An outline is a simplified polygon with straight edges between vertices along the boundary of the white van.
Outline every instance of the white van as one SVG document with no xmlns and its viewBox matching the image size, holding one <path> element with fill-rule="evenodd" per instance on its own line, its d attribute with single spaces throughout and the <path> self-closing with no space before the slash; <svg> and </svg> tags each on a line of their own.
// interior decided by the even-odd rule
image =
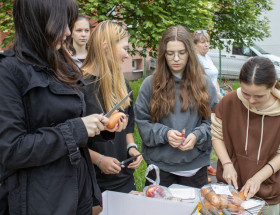
<svg viewBox="0 0 280 215">
<path fill-rule="evenodd" d="M 228 42 L 232 42 L 228 49 L 224 48 L 221 51 L 221 73 L 223 77 L 230 78 L 234 78 L 234 79 L 238 78 L 242 65 L 250 58 L 254 56 L 261 56 L 269 58 L 274 64 L 278 78 L 280 78 L 280 57 L 271 54 L 265 51 L 261 48 L 255 44 L 249 47 L 233 46 L 232 44 L 233 40 L 222 39 L 223 42 L 224 40 L 224 44 L 228 44 Z M 219 63 L 220 59 L 219 54 L 219 49 L 217 48 L 215 49 L 210 49 L 208 53 L 217 69 L 220 70 Z"/>
</svg>

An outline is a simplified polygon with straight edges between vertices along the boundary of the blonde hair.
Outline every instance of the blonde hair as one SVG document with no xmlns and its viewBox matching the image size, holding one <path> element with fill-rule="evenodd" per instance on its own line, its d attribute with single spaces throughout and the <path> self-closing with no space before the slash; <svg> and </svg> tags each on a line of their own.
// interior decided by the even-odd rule
<svg viewBox="0 0 280 215">
<path fill-rule="evenodd" d="M 126 85 L 117 53 L 117 43 L 122 39 L 129 37 L 128 33 L 123 27 L 118 24 L 111 21 L 104 21 L 96 26 L 89 39 L 88 54 L 82 66 L 82 70 L 83 70 L 86 78 L 90 76 L 94 75 L 98 77 L 99 88 L 104 102 L 106 112 L 115 106 L 119 102 L 128 94 Z M 130 99 L 127 99 L 120 108 L 123 110 L 130 105 Z"/>
</svg>

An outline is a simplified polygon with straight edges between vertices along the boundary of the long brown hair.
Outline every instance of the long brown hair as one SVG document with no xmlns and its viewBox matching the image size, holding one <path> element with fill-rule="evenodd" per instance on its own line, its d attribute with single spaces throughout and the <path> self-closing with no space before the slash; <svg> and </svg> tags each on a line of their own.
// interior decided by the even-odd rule
<svg viewBox="0 0 280 215">
<path fill-rule="evenodd" d="M 127 94 L 127 88 L 125 82 L 124 76 L 121 70 L 121 67 L 117 53 L 117 44 L 120 40 L 129 36 L 128 32 L 124 28 L 118 24 L 111 21 L 106 21 L 99 23 L 90 36 L 88 50 L 88 54 L 82 66 L 82 69 L 85 73 L 85 77 L 93 75 L 97 76 L 99 81 L 101 94 L 103 99 L 106 111 L 109 111 L 112 107 L 123 99 Z M 120 108 L 123 110 L 130 105 L 130 99 L 127 99 Z M 106 48 L 104 47 L 104 43 L 106 43 Z"/>
<path fill-rule="evenodd" d="M 157 122 L 162 118 L 166 116 L 171 112 L 174 112 L 175 100 L 175 88 L 174 77 L 168 66 L 167 61 L 165 56 L 167 44 L 170 41 L 181 41 L 184 45 L 188 54 L 188 61 L 182 75 L 182 79 L 180 89 L 180 99 L 182 103 L 181 112 L 186 111 L 189 105 L 191 112 L 197 104 L 198 110 L 197 109 L 198 114 L 206 119 L 210 117 L 211 110 L 209 104 L 211 100 L 207 91 L 204 77 L 205 73 L 199 62 L 195 53 L 195 49 L 192 37 L 187 28 L 181 25 L 177 25 L 171 27 L 165 31 L 159 44 L 158 57 L 158 62 L 157 67 L 152 79 L 153 93 L 149 108 L 151 116 L 153 122 Z"/>
<path fill-rule="evenodd" d="M 70 52 L 72 56 L 75 56 L 76 55 L 76 51 L 74 46 L 73 43 L 73 38 L 70 36 L 68 36 L 66 42 L 66 47 Z M 71 34 L 72 34 L 75 26 L 76 22 L 82 20 L 86 20 L 88 22 L 89 28 L 90 30 L 91 26 L 89 19 L 85 16 L 83 15 L 79 15 L 77 19 L 73 24 L 72 26 L 69 26 Z M 88 49 L 88 45 L 87 43 L 85 48 Z"/>
</svg>

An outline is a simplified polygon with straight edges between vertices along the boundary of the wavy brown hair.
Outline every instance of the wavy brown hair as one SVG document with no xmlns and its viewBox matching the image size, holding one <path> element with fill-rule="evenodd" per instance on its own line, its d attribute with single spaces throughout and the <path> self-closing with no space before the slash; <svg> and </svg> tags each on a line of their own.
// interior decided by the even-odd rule
<svg viewBox="0 0 280 215">
<path fill-rule="evenodd" d="M 165 56 L 167 44 L 170 41 L 181 41 L 184 45 L 188 54 L 188 61 L 182 75 L 182 79 L 180 89 L 180 99 L 182 103 L 181 112 L 186 111 L 189 105 L 192 112 L 195 106 L 197 106 L 197 111 L 199 115 L 206 119 L 209 119 L 211 111 L 210 104 L 210 98 L 207 90 L 204 76 L 205 73 L 197 58 L 192 37 L 188 29 L 181 25 L 177 25 L 169 28 L 165 31 L 159 44 L 158 57 L 158 62 L 156 71 L 153 75 L 152 80 L 153 94 L 151 99 L 149 108 L 152 121 L 157 123 L 162 118 L 166 116 L 172 111 L 174 114 L 175 98 L 175 86 L 174 77 L 168 66 L 167 61 Z"/>
<path fill-rule="evenodd" d="M 88 54 L 81 68 L 84 71 L 86 79 L 92 75 L 98 76 L 98 82 L 104 103 L 106 112 L 113 108 L 119 102 L 128 94 L 123 73 L 119 61 L 117 53 L 117 45 L 120 40 L 130 36 L 128 33 L 123 27 L 116 23 L 111 21 L 103 21 L 96 26 L 89 39 Z M 130 99 L 128 99 L 122 104 L 121 109 L 123 110 L 130 105 Z M 104 43 L 106 43 L 106 47 L 105 49 Z"/>
</svg>

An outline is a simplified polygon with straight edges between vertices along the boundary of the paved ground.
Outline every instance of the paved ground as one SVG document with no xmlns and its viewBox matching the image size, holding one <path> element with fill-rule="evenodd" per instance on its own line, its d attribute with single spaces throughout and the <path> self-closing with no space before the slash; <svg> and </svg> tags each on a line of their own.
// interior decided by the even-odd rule
<svg viewBox="0 0 280 215">
<path fill-rule="evenodd" d="M 211 165 L 212 167 L 216 169 L 217 165 L 217 160 L 211 163 Z M 217 183 L 216 176 L 212 176 L 210 175 L 211 180 L 212 178 L 212 183 L 216 183 L 216 181 Z"/>
</svg>

